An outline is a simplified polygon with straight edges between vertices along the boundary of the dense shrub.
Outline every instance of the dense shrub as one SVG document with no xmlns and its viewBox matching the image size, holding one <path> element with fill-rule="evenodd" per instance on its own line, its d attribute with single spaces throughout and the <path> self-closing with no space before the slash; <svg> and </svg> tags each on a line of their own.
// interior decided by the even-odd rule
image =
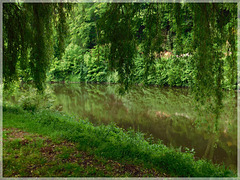
<svg viewBox="0 0 240 180">
<path fill-rule="evenodd" d="M 37 89 L 30 86 L 29 87 L 25 87 L 27 88 L 21 92 L 21 95 L 17 103 L 19 106 L 23 108 L 23 110 L 31 111 L 33 112 L 38 109 L 50 109 L 52 106 L 55 99 L 55 97 L 53 94 L 51 89 L 50 88 L 46 88 L 44 92 L 38 92 Z"/>
<path fill-rule="evenodd" d="M 108 50 L 107 46 L 103 46 L 95 45 L 92 49 L 84 50 L 79 46 L 74 44 L 69 44 L 64 55 L 61 60 L 55 59 L 52 65 L 48 74 L 48 81 L 59 81 L 82 82 L 102 82 L 117 83 L 119 78 L 116 71 L 110 71 L 109 67 L 108 56 Z M 196 76 L 194 67 L 195 67 L 194 59 L 192 55 L 187 53 L 180 55 L 172 55 L 168 57 L 164 56 L 160 58 L 156 58 L 152 64 L 147 66 L 142 53 L 138 53 L 134 60 L 134 67 L 132 71 L 132 83 L 137 84 L 144 84 L 166 86 L 174 86 L 183 87 L 190 86 L 194 84 L 194 80 Z M 230 72 L 231 66 L 226 59 L 224 61 L 224 74 L 223 87 L 227 89 L 234 88 L 233 82 L 237 79 L 231 79 L 231 74 L 226 72 Z"/>
</svg>

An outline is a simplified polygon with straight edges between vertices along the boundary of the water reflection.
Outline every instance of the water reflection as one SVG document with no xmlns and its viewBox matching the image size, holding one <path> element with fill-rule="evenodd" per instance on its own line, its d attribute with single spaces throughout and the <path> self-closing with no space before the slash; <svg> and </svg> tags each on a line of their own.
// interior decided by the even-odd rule
<svg viewBox="0 0 240 180">
<path fill-rule="evenodd" d="M 233 169 L 236 169 L 237 161 L 237 114 L 236 99 L 227 96 L 224 101 L 225 106 L 221 113 L 221 118 L 219 124 L 219 129 L 217 133 L 212 133 L 211 128 L 212 120 L 210 115 L 203 112 L 199 114 L 195 109 L 193 98 L 187 89 L 175 88 L 141 87 L 135 86 L 127 95 L 120 96 L 116 93 L 117 89 L 117 85 L 87 85 L 83 84 L 63 85 L 55 84 L 50 86 L 52 87 L 57 98 L 55 105 L 56 109 L 72 114 L 77 115 L 82 118 L 87 118 L 92 122 L 96 124 L 102 123 L 107 124 L 114 121 L 118 126 L 128 129 L 130 127 L 148 134 L 152 134 L 155 139 L 159 139 L 168 146 L 179 147 L 183 150 L 185 146 L 190 149 L 194 148 L 196 153 L 196 157 L 203 157 L 211 160 L 217 163 L 223 163 Z"/>
</svg>

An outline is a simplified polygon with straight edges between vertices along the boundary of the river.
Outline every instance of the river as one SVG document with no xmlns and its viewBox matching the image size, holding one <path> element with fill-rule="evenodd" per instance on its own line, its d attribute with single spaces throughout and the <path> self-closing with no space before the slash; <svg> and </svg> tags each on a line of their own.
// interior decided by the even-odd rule
<svg viewBox="0 0 240 180">
<path fill-rule="evenodd" d="M 209 107 L 201 107 L 202 111 L 196 110 L 195 103 L 193 97 L 187 88 L 169 88 L 151 87 L 135 86 L 126 94 L 121 96 L 117 93 L 118 89 L 118 85 L 83 84 L 52 84 L 51 87 L 56 96 L 56 100 L 54 104 L 55 109 L 89 120 L 96 125 L 102 123 L 107 124 L 114 122 L 118 126 L 127 129 L 131 128 L 146 134 L 146 137 L 153 137 L 155 141 L 161 140 L 165 145 L 175 147 L 182 151 L 186 151 L 186 146 L 189 150 L 194 149 L 196 158 L 205 158 L 211 160 L 215 163 L 224 164 L 232 169 L 236 170 L 237 162 L 237 101 L 225 92 L 224 107 L 221 113 L 221 117 L 218 123 L 218 130 L 216 134 L 212 132 L 214 122 L 211 113 L 207 112 Z"/>
</svg>

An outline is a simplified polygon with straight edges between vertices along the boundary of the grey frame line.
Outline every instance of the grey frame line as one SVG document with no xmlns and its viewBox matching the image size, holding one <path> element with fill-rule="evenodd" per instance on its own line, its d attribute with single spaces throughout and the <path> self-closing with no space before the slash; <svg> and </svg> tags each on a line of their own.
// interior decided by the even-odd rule
<svg viewBox="0 0 240 180">
<path fill-rule="evenodd" d="M 28 3 L 60 3 L 58 2 L 65 3 L 121 3 L 119 2 L 126 3 L 131 3 L 129 2 L 140 3 L 148 2 L 153 3 L 237 3 L 238 9 L 237 42 L 237 75 L 238 83 L 240 82 L 240 1 L 238 0 L 1 0 L 0 3 L 0 178 L 3 178 L 3 136 L 2 138 L 3 132 L 3 113 L 2 109 L 3 101 L 3 64 L 3 39 L 2 35 L 3 35 L 2 31 L 3 27 L 3 3 L 13 3 L 17 2 Z M 237 171 L 238 177 L 240 177 L 240 131 L 238 127 L 237 158 Z M 238 84 L 237 90 L 237 114 L 238 122 L 237 124 L 240 128 L 240 108 L 239 110 L 240 102 L 240 84 Z M 54 178 L 48 177 L 50 178 L 36 178 L 39 179 L 89 179 L 87 180 L 94 179 L 110 179 L 108 178 L 74 178 L 58 177 Z M 134 177 L 130 179 L 137 179 L 135 180 L 144 179 L 150 179 L 155 180 L 156 178 L 134 178 Z M 187 179 L 185 178 L 176 178 L 157 178 L 158 179 Z M 229 178 L 213 178 L 216 179 L 232 179 L 231 177 Z M 187 178 L 190 179 L 204 179 L 202 178 Z M 29 179 L 37 179 L 35 178 L 26 178 Z M 116 179 L 124 179 L 122 178 L 113 178 Z M 14 178 L 7 178 L 10 179 L 16 179 Z M 24 178 L 18 178 L 21 179 L 26 179 Z"/>
</svg>

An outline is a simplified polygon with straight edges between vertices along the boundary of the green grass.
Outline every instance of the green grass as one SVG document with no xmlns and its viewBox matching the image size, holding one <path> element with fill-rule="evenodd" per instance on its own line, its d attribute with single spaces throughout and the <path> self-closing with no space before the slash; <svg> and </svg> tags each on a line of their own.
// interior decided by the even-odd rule
<svg viewBox="0 0 240 180">
<path fill-rule="evenodd" d="M 4 177 L 101 177 L 105 176 L 110 177 L 114 176 L 127 177 L 133 176 L 134 171 L 124 168 L 128 166 L 128 164 L 122 164 L 99 157 L 91 155 L 83 151 L 78 151 L 76 144 L 62 140 L 55 141 L 48 137 L 42 137 L 36 134 L 26 133 L 18 129 L 13 128 L 9 129 L 4 129 L 3 156 L 4 162 L 3 173 Z M 136 166 L 133 167 L 140 169 L 139 170 L 136 175 L 139 176 L 147 176 L 151 177 L 159 174 L 153 169 L 148 169 Z M 119 168 L 111 168 L 115 166 L 119 164 Z"/>
<path fill-rule="evenodd" d="M 153 144 L 145 140 L 143 134 L 132 131 L 126 131 L 113 125 L 106 125 L 95 126 L 86 120 L 79 120 L 77 119 L 58 112 L 53 112 L 45 110 L 33 113 L 24 111 L 20 108 L 12 107 L 3 107 L 3 124 L 5 128 L 15 127 L 31 133 L 37 133 L 45 136 L 49 136 L 54 141 L 66 140 L 75 143 L 78 150 L 81 151 L 86 151 L 90 154 L 101 158 L 110 159 L 123 163 L 130 162 L 131 164 L 140 165 L 143 167 L 154 168 L 158 171 L 172 176 L 187 177 L 229 177 L 236 176 L 236 174 L 223 166 L 213 164 L 205 160 L 195 160 L 193 154 L 180 152 L 172 148 L 167 147 L 161 143 Z M 93 168 L 87 169 L 88 174 L 83 174 L 83 176 L 96 176 L 100 174 L 102 177 L 101 171 L 97 169 L 96 170 L 94 165 Z M 68 159 L 72 152 L 67 149 L 62 149 L 63 153 L 56 156 L 61 159 Z M 77 172 L 79 167 L 69 164 L 66 168 L 64 164 L 62 169 L 72 169 Z M 51 176 L 55 173 L 67 176 L 69 172 L 66 172 L 58 173 L 57 169 L 51 172 Z M 22 148 L 17 141 L 12 144 L 18 148 Z M 107 166 L 109 173 L 113 170 Z M 34 147 L 40 147 L 41 143 L 39 145 L 35 144 Z M 42 162 L 40 157 L 38 160 Z M 7 171 L 14 171 L 13 169 Z M 35 152 L 34 148 L 32 151 Z M 39 171 L 40 173 L 44 171 Z M 58 168 L 61 166 L 55 167 Z"/>
</svg>

